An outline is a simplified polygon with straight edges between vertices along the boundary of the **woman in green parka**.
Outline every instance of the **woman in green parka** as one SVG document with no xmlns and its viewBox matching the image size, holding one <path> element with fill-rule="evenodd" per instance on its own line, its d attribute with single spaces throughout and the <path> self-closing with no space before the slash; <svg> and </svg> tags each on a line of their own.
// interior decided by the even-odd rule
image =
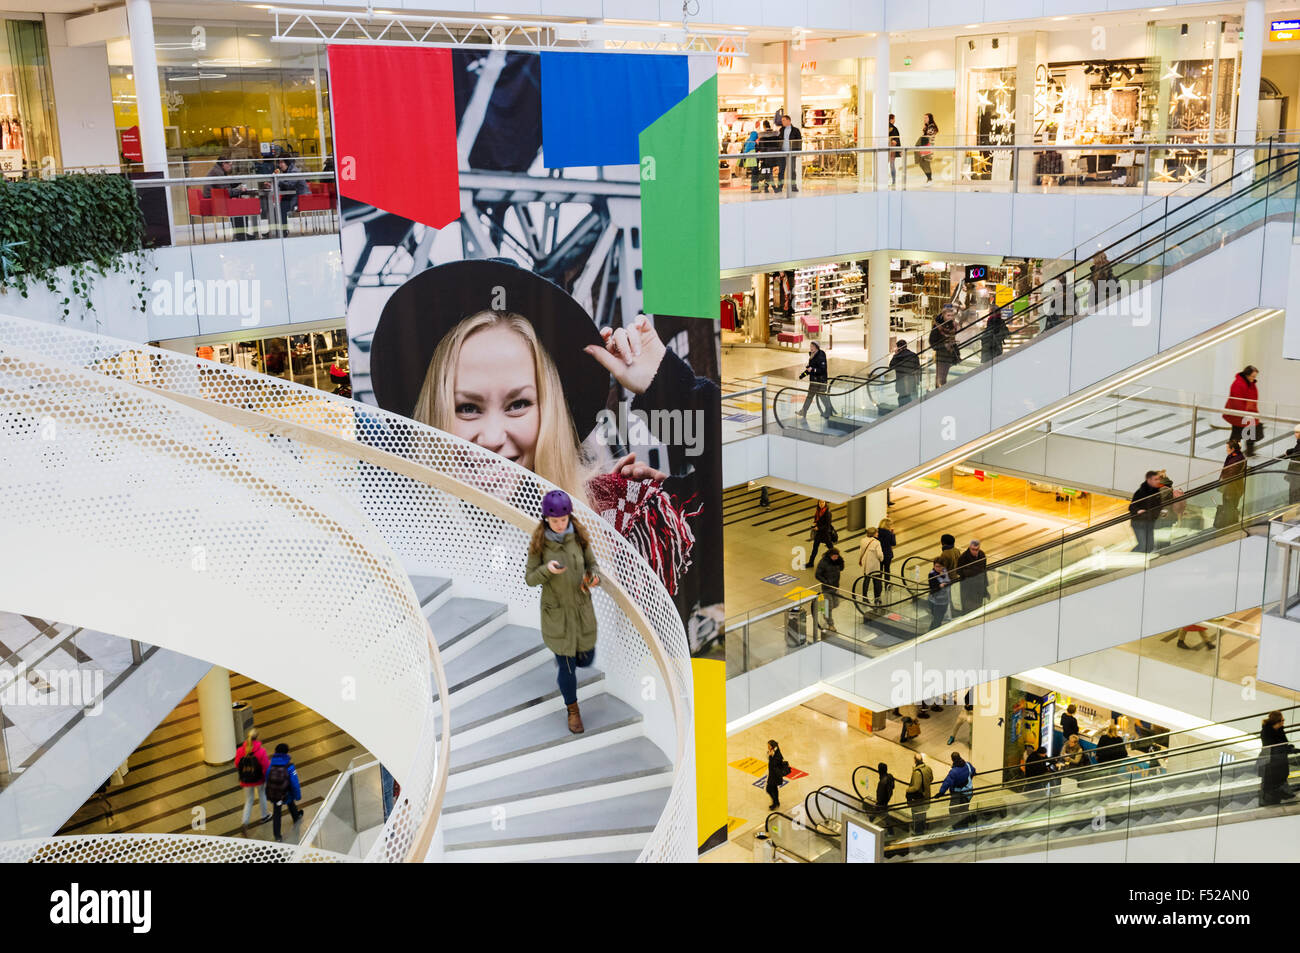
<svg viewBox="0 0 1300 953">
<path fill-rule="evenodd" d="M 541 629 L 544 643 L 556 656 L 558 685 L 567 708 L 568 729 L 574 734 L 584 731 L 577 701 L 577 668 L 590 666 L 594 661 L 598 629 L 590 590 L 600 584 L 597 564 L 585 533 L 572 515 L 572 504 L 568 494 L 552 489 L 542 500 L 543 519 L 532 536 L 526 567 L 526 582 L 532 586 L 541 586 Z"/>
</svg>

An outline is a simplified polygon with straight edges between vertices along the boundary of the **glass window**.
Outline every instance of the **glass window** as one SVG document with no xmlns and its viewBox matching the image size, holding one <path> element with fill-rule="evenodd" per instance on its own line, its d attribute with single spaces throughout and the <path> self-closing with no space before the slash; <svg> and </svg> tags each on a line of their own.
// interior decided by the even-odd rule
<svg viewBox="0 0 1300 953">
<path fill-rule="evenodd" d="M 30 20 L 0 20 L 0 171 L 17 171 L 24 169 L 56 168 L 61 164 L 55 117 L 53 87 L 49 69 L 49 58 L 44 23 Z"/>
</svg>

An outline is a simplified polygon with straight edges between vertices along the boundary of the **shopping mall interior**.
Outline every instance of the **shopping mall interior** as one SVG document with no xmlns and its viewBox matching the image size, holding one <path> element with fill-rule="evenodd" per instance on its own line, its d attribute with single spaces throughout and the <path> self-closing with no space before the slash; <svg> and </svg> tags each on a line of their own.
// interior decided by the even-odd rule
<svg viewBox="0 0 1300 953">
<path fill-rule="evenodd" d="M 241 0 L 0 0 L 0 717 L 0 860 L 8 862 L 981 863 L 1217 864 L 1299 860 L 1300 540 L 1300 12 L 1282 0 L 1216 2 L 859 0 L 548 0 L 281 7 Z"/>
</svg>

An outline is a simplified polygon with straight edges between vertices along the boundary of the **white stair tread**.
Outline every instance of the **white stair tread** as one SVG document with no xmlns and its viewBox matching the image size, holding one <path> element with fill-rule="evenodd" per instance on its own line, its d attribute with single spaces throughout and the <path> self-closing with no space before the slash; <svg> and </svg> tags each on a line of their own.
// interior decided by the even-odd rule
<svg viewBox="0 0 1300 953">
<path fill-rule="evenodd" d="M 592 786 L 597 783 L 671 772 L 671 761 L 654 743 L 642 736 L 581 754 L 556 760 L 540 768 L 494 779 L 447 792 L 443 811 L 450 813 L 483 805 L 493 805 L 527 797 Z"/>
<path fill-rule="evenodd" d="M 663 788 L 506 819 L 504 829 L 495 829 L 492 822 L 445 830 L 443 834 L 448 851 L 521 844 L 652 832 L 665 808 L 671 789 Z"/>
<path fill-rule="evenodd" d="M 457 707 L 451 720 L 452 734 L 469 730 L 490 721 L 559 697 L 559 690 L 556 680 L 556 667 L 552 656 L 542 657 L 540 664 L 504 684 L 470 700 Z M 593 665 L 577 670 L 577 684 L 581 687 L 604 679 L 604 673 Z"/>
<path fill-rule="evenodd" d="M 580 707 L 585 733 L 577 736 L 567 730 L 567 717 L 560 711 L 549 716 L 531 720 L 506 731 L 452 752 L 449 770 L 451 775 L 506 758 L 553 746 L 561 745 L 565 742 L 640 722 L 640 713 L 612 695 L 601 694 L 582 702 Z"/>
<path fill-rule="evenodd" d="M 445 650 L 493 619 L 505 613 L 507 607 L 499 602 L 471 598 L 455 597 L 442 604 L 427 617 L 440 650 Z"/>
<path fill-rule="evenodd" d="M 536 859 L 534 863 L 636 863 L 641 853 L 637 851 L 618 851 L 614 852 Z"/>
<path fill-rule="evenodd" d="M 450 692 L 454 695 L 457 690 L 533 653 L 546 652 L 539 629 L 514 625 L 504 625 L 470 650 L 445 664 L 446 676 Z"/>
<path fill-rule="evenodd" d="M 451 586 L 451 580 L 447 578 L 428 576 L 409 576 L 410 580 L 421 606 L 427 605 L 433 599 Z"/>
</svg>

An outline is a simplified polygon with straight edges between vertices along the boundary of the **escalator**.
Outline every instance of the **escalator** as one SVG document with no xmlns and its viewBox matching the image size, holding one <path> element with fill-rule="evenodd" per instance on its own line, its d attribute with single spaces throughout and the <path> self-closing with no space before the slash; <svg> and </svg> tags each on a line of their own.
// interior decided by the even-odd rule
<svg viewBox="0 0 1300 953">
<path fill-rule="evenodd" d="M 1266 713 L 1261 713 L 1195 729 L 1151 735 L 1132 742 L 1128 756 L 1102 764 L 1046 772 L 1027 780 L 1016 765 L 991 775 L 977 775 L 976 791 L 968 803 L 955 802 L 951 795 L 931 798 L 923 810 L 902 795 L 908 780 L 896 778 L 895 797 L 882 809 L 870 797 L 878 771 L 864 764 L 853 771 L 852 786 L 861 796 L 826 784 L 809 793 L 795 815 L 770 814 L 765 828 L 777 847 L 793 859 L 814 862 L 839 860 L 844 811 L 870 815 L 884 830 L 883 856 L 886 863 L 975 861 L 1018 857 L 1110 842 L 1114 851 L 1126 850 L 1128 838 L 1189 831 L 1292 814 L 1300 807 L 1300 799 L 1262 788 L 1261 764 L 1272 757 L 1279 766 L 1277 778 L 1300 774 L 1300 753 L 1260 748 L 1259 725 Z M 1300 707 L 1282 712 L 1293 731 Z"/>
<path fill-rule="evenodd" d="M 1036 423 L 1110 381 L 1133 375 L 1158 355 L 1167 358 L 1179 347 L 1286 304 L 1285 275 L 1263 263 L 1289 251 L 1295 216 L 1297 160 L 1293 153 L 1272 155 L 1195 196 L 1166 198 L 1161 215 L 1152 206 L 1072 253 L 1039 285 L 990 313 L 960 313 L 955 341 L 961 359 L 941 365 L 926 338 L 916 352 L 916 365 L 907 371 L 891 353 L 862 374 L 832 377 L 821 394 L 807 385 L 789 385 L 770 392 L 771 423 L 762 429 L 766 435 L 837 447 L 871 430 L 879 433 L 868 454 L 848 455 L 843 466 L 822 467 L 822 488 L 849 493 L 891 482 L 938 459 L 955 459 L 996 437 Z M 785 450 L 774 444 L 769 448 L 770 475 L 788 478 Z M 939 420 L 953 416 L 952 432 L 940 434 Z M 1124 347 L 1116 347 L 1116 333 L 1124 333 Z"/>
</svg>

